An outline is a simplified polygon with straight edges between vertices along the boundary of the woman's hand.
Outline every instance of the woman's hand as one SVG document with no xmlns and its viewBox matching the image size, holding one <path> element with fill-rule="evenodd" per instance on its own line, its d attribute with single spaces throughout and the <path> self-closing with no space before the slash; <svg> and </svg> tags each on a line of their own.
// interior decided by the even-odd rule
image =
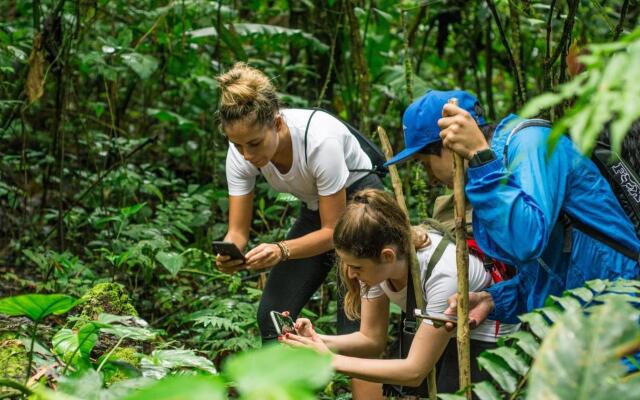
<svg viewBox="0 0 640 400">
<path fill-rule="evenodd" d="M 331 353 L 331 351 L 318 334 L 311 328 L 307 331 L 311 334 L 308 337 L 297 335 L 290 333 L 278 337 L 278 340 L 283 343 L 292 347 L 301 347 L 313 349 L 320 353 L 329 354 Z"/>
<path fill-rule="evenodd" d="M 232 274 L 242 269 L 247 268 L 242 260 L 235 259 L 231 259 L 231 257 L 225 255 L 217 254 L 216 259 L 216 265 L 218 269 L 224 273 L 228 274 Z"/>
<path fill-rule="evenodd" d="M 301 336 L 307 337 L 311 337 L 314 332 L 313 327 L 313 326 L 310 320 L 306 318 L 298 318 L 295 323 L 294 328 L 295 328 L 298 335 Z"/>
<path fill-rule="evenodd" d="M 495 307 L 491 294 L 485 291 L 481 292 L 469 292 L 469 325 L 471 329 L 474 329 L 487 319 L 488 316 Z M 457 307 L 458 295 L 455 294 L 449 297 L 448 302 L 449 306 L 444 313 L 451 315 L 457 315 Z M 447 322 L 445 325 L 446 329 L 450 331 L 454 329 L 455 325 Z"/>
<path fill-rule="evenodd" d="M 252 249 L 245 255 L 246 261 L 246 267 L 251 270 L 258 270 L 272 267 L 281 261 L 283 257 L 281 250 L 277 244 L 263 243 Z"/>
<path fill-rule="evenodd" d="M 427 232 L 427 228 L 423 225 L 419 225 L 415 226 L 411 226 L 412 241 L 415 248 L 417 250 L 424 248 L 430 245 L 431 241 L 429 237 Z"/>
</svg>

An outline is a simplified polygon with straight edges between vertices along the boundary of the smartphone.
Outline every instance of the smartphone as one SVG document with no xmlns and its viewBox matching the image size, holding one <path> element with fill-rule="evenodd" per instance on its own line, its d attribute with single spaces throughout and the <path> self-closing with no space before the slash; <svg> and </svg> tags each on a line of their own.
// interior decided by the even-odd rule
<svg viewBox="0 0 640 400">
<path fill-rule="evenodd" d="M 271 311 L 270 313 L 273 324 L 275 328 L 279 335 L 283 335 L 287 333 L 293 333 L 298 334 L 295 328 L 295 324 L 292 318 L 289 316 L 276 311 Z"/>
<path fill-rule="evenodd" d="M 213 251 L 214 253 L 231 257 L 232 260 L 241 260 L 244 262 L 246 261 L 245 257 L 235 244 L 231 242 L 219 241 L 215 241 L 212 243 Z"/>
<path fill-rule="evenodd" d="M 449 323 L 457 324 L 457 316 L 441 313 L 427 312 L 423 312 L 419 309 L 417 307 L 414 311 L 414 315 L 419 318 L 426 319 L 436 322 L 440 324 Z"/>
</svg>

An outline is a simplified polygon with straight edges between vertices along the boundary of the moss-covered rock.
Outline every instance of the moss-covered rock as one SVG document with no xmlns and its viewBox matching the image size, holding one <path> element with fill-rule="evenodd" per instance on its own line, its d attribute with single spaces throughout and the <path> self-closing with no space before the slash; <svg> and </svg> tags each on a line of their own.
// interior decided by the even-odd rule
<svg viewBox="0 0 640 400">
<path fill-rule="evenodd" d="M 28 351 L 20 340 L 14 339 L 5 339 L 0 341 L 0 378 L 15 380 L 21 382 L 24 380 L 28 366 Z M 0 393 L 6 394 L 15 390 L 4 387 L 0 387 Z"/>
<path fill-rule="evenodd" d="M 128 295 L 122 285 L 115 283 L 99 283 L 82 296 L 82 302 L 79 308 L 79 319 L 76 323 L 73 328 L 78 329 L 88 321 L 95 320 L 102 313 L 107 313 L 117 315 L 127 315 L 138 316 L 138 313 L 131 303 Z"/>
<path fill-rule="evenodd" d="M 141 356 L 134 347 L 123 347 L 121 348 L 117 348 L 109 357 L 109 361 L 122 361 L 136 368 L 140 367 Z M 131 377 L 121 368 L 110 366 L 107 363 L 107 367 L 104 369 L 105 375 L 105 383 L 107 386 L 120 381 L 125 380 Z"/>
</svg>

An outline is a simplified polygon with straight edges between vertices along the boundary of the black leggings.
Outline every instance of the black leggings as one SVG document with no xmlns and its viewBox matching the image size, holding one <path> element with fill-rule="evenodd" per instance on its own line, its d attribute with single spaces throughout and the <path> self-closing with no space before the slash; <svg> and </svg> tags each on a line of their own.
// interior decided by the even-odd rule
<svg viewBox="0 0 640 400">
<path fill-rule="evenodd" d="M 335 262 L 334 250 L 313 257 L 301 259 L 291 259 L 276 265 L 271 270 L 264 289 L 258 310 L 257 319 L 263 343 L 274 340 L 278 335 L 271 321 L 270 311 L 289 311 L 294 320 L 311 297 L 324 281 Z M 288 240 L 303 236 L 321 228 L 319 211 L 308 210 L 303 204 L 300 215 L 287 235 Z M 337 332 L 341 334 L 354 332 L 359 330 L 359 321 L 352 321 L 347 319 L 342 308 L 342 298 L 341 289 L 338 289 Z M 357 191 L 366 188 L 372 188 L 383 189 L 384 187 L 378 175 L 370 174 L 353 183 L 347 190 L 347 197 L 350 198 Z"/>
</svg>

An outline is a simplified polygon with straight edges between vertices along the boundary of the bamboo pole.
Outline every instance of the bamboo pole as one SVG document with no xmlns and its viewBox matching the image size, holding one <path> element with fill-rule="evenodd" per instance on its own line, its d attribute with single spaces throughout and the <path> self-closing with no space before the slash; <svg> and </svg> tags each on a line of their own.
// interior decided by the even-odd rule
<svg viewBox="0 0 640 400">
<path fill-rule="evenodd" d="M 424 310 L 425 306 L 424 295 L 421 283 L 419 267 L 416 254 L 415 248 L 412 244 L 410 247 L 410 272 L 412 275 L 416 304 L 419 309 Z M 404 197 L 401 181 L 395 165 L 390 165 L 389 171 L 393 187 L 397 202 L 408 218 L 409 214 Z M 377 132 L 381 141 L 382 148 L 386 158 L 388 161 L 393 155 L 393 150 L 385 130 L 381 126 L 377 126 Z M 428 382 L 429 400 L 437 400 L 436 374 L 435 365 L 427 376 Z M 406 312 L 413 312 L 413 310 L 406 310 Z"/>
<path fill-rule="evenodd" d="M 469 301 L 468 264 L 469 253 L 466 240 L 465 201 L 465 194 L 464 190 L 465 182 L 464 159 L 458 154 L 453 151 L 454 161 L 454 198 L 455 206 L 454 210 L 455 222 L 456 250 L 456 257 L 458 284 L 457 317 L 457 342 L 459 373 L 459 380 L 460 390 L 465 390 L 465 396 L 471 400 L 470 357 Z M 459 101 L 455 98 L 451 98 L 448 103 L 457 105 Z"/>
</svg>

